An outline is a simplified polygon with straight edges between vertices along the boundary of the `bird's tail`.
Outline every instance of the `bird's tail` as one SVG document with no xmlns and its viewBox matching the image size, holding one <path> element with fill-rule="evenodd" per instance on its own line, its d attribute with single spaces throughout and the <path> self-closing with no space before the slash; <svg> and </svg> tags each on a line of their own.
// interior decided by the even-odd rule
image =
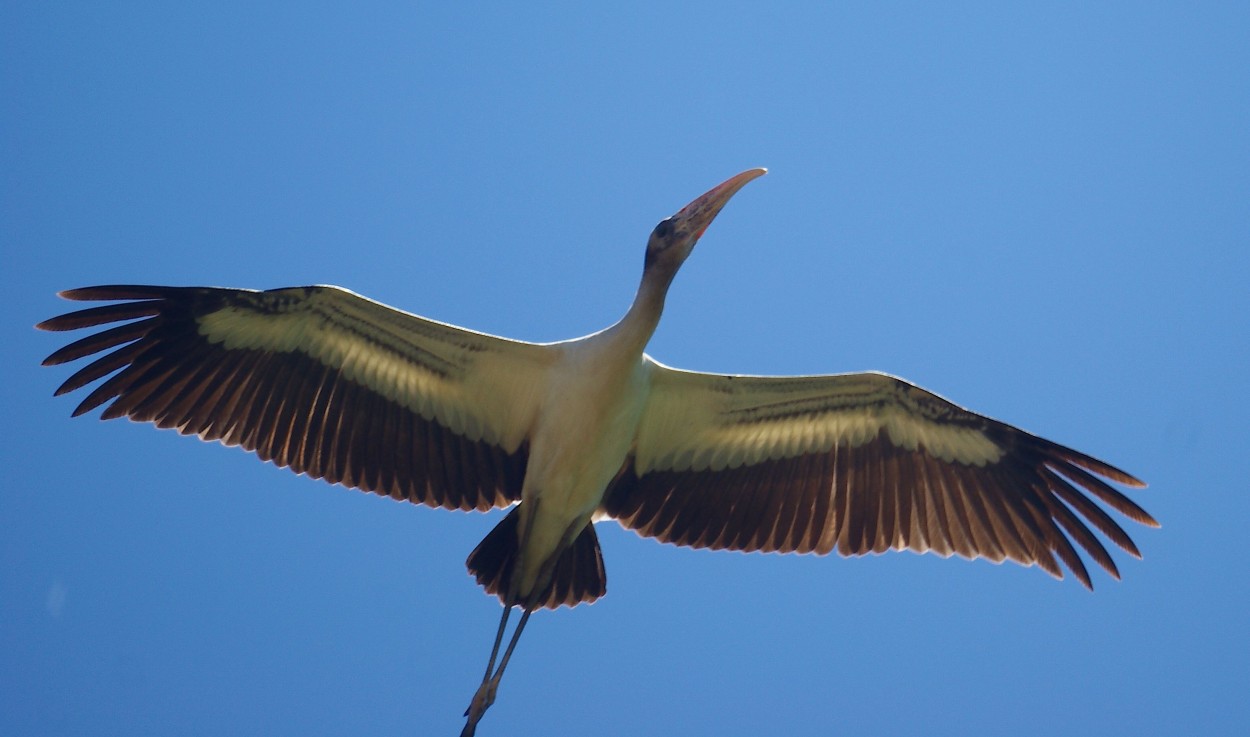
<svg viewBox="0 0 1250 737">
<path fill-rule="evenodd" d="M 551 582 L 546 591 L 538 596 L 533 608 L 557 608 L 562 605 L 573 606 L 585 602 L 593 602 L 606 593 L 606 576 L 599 544 L 593 524 L 588 523 L 571 545 L 562 552 L 554 567 Z M 469 572 L 486 591 L 499 597 L 505 605 L 520 603 L 507 601 L 508 589 L 519 554 L 517 531 L 519 506 L 515 507 L 479 544 L 465 561 Z"/>
</svg>

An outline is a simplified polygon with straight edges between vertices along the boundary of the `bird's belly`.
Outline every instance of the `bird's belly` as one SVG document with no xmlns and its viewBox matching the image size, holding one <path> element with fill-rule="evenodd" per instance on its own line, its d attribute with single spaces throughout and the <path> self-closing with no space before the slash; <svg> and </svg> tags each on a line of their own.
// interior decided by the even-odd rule
<svg viewBox="0 0 1250 737">
<path fill-rule="evenodd" d="M 520 590 L 525 593 L 533 586 L 544 563 L 571 543 L 600 505 L 606 487 L 619 470 L 633 443 L 645 397 L 636 389 L 632 376 L 626 378 L 609 393 L 616 399 L 609 402 L 588 392 L 571 392 L 544 413 L 544 420 L 535 433 L 531 445 L 522 501 L 529 508 L 528 519 L 522 523 Z M 586 412 L 585 407 L 598 407 L 598 412 Z"/>
<path fill-rule="evenodd" d="M 576 433 L 575 437 L 567 438 L 549 454 L 531 452 L 529 472 L 526 481 L 526 490 L 533 494 L 522 498 L 527 501 L 537 501 L 542 510 L 539 515 L 560 517 L 570 521 L 592 514 L 599 505 L 606 486 L 619 470 L 629 450 L 637 424 L 621 422 L 602 427 L 598 433 Z"/>
</svg>

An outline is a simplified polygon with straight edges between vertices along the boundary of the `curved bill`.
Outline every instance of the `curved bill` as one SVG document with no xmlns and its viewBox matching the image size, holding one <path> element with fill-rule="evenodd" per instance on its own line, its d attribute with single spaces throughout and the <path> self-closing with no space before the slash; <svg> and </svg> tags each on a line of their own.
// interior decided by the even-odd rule
<svg viewBox="0 0 1250 737">
<path fill-rule="evenodd" d="M 764 168 L 756 168 L 745 171 L 726 180 L 690 203 L 673 216 L 675 220 L 684 221 L 687 232 L 693 232 L 696 240 L 701 237 L 712 221 L 733 195 L 750 181 L 763 175 L 768 171 Z"/>
</svg>

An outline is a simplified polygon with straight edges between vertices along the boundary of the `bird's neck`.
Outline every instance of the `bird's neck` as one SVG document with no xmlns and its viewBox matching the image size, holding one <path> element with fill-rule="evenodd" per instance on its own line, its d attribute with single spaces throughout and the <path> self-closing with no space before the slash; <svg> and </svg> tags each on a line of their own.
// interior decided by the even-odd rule
<svg viewBox="0 0 1250 737">
<path fill-rule="evenodd" d="M 641 283 L 633 303 L 623 318 L 609 329 L 614 342 L 619 341 L 631 351 L 641 354 L 656 328 L 663 310 L 666 295 L 675 273 L 668 273 L 661 269 L 650 268 L 644 271 Z"/>
</svg>

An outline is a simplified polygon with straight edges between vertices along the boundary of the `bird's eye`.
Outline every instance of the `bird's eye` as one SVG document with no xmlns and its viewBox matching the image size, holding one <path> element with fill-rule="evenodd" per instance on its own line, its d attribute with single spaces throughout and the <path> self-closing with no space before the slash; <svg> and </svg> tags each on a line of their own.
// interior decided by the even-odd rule
<svg viewBox="0 0 1250 737">
<path fill-rule="evenodd" d="M 665 219 L 658 224 L 653 232 L 653 236 L 660 239 L 667 238 L 672 233 L 673 227 L 671 219 Z"/>
</svg>

